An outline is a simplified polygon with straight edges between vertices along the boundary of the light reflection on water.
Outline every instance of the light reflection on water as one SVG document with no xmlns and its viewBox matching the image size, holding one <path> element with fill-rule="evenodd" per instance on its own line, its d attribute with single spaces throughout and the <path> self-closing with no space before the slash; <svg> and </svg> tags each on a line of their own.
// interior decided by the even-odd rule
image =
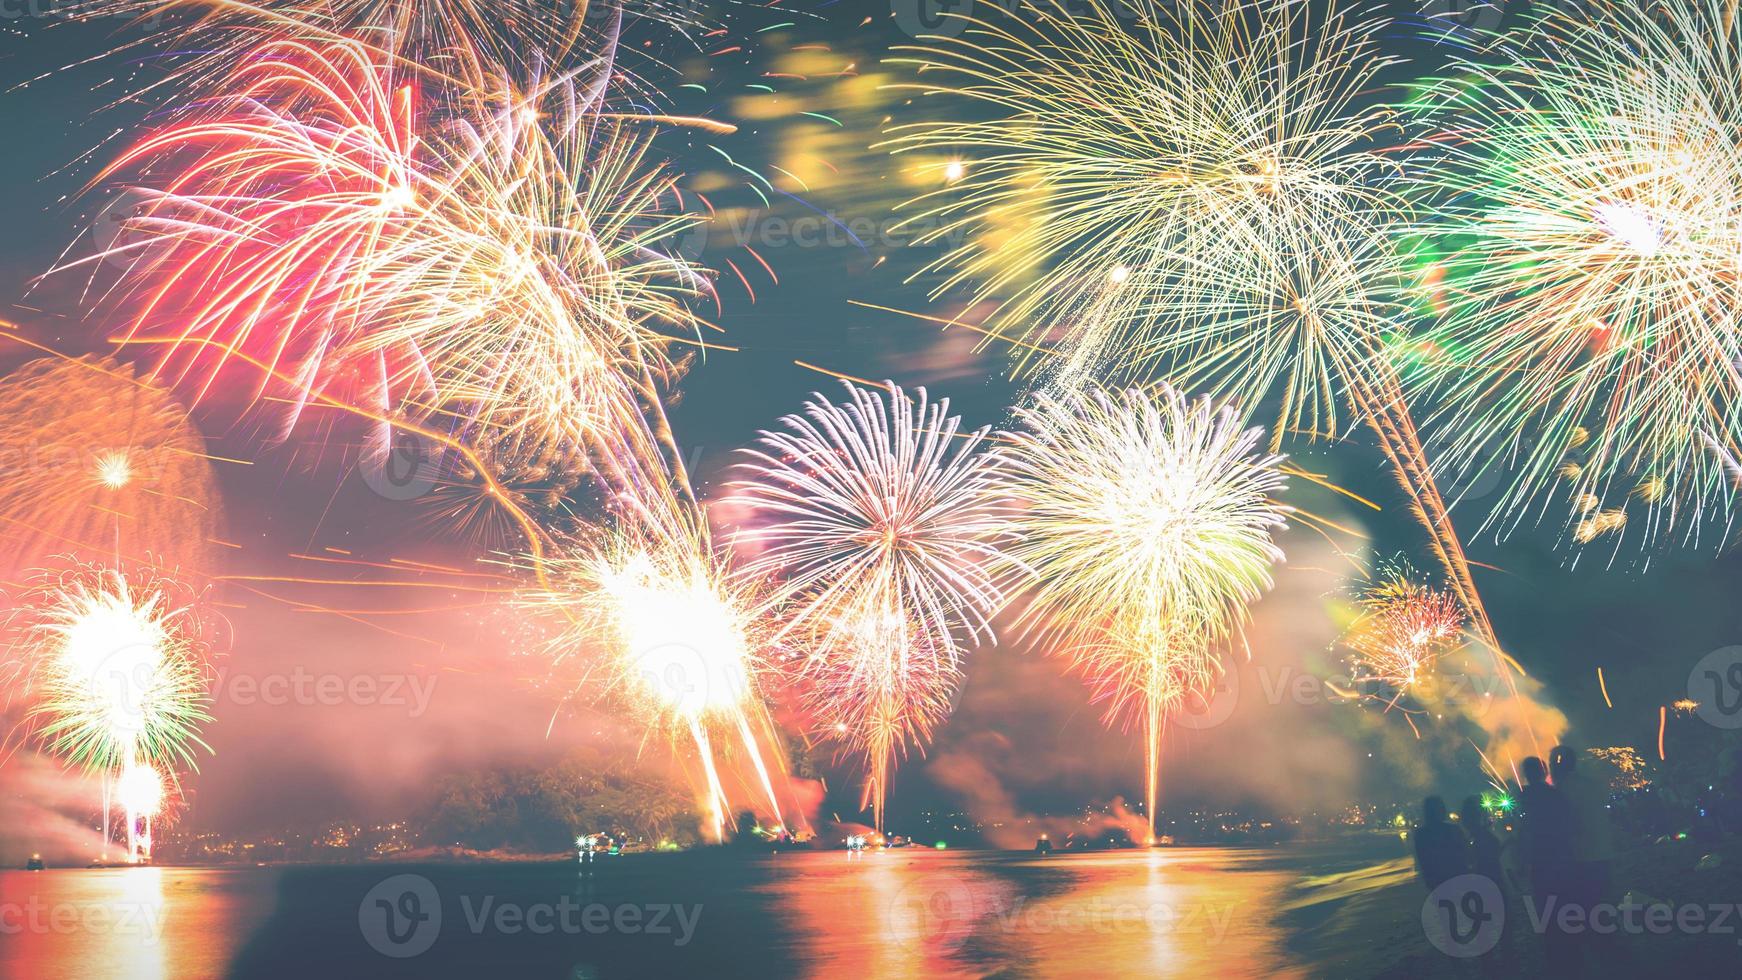
<svg viewBox="0 0 1742 980">
<path fill-rule="evenodd" d="M 665 976 L 1072 976 L 1136 974 L 1289 977 L 1306 972 L 1288 961 L 1280 919 L 1291 887 L 1320 859 L 1285 850 L 1180 849 L 1035 856 L 1023 853 L 901 849 L 853 856 L 837 851 L 760 856 L 724 853 L 617 858 L 578 874 L 572 865 L 359 866 L 318 868 L 52 870 L 40 873 L 0 871 L 0 910 L 13 909 L 0 942 L 0 978 L 348 975 L 475 976 L 512 962 L 514 974 L 566 977 Z M 554 903 L 566 898 L 579 903 L 694 903 L 702 910 L 690 944 L 650 935 L 527 935 L 464 928 L 466 902 Z M 432 879 L 444 916 L 439 938 L 427 953 L 408 959 L 387 959 L 369 948 L 358 928 L 358 903 L 382 879 L 410 872 Z M 38 927 L 10 929 L 34 906 Z"/>
<path fill-rule="evenodd" d="M 66 978 L 119 977 L 141 980 L 222 975 L 239 936 L 267 917 L 272 893 L 266 882 L 239 871 L 145 867 L 0 873 L 0 977 Z"/>
<path fill-rule="evenodd" d="M 1278 866 L 1267 852 L 1183 849 L 1123 851 L 1043 857 L 965 852 L 889 851 L 810 865 L 764 886 L 774 899 L 774 913 L 794 923 L 792 942 L 811 976 L 976 976 L 1002 970 L 1047 977 L 1120 973 L 1272 977 L 1304 975 L 1286 962 L 1275 918 L 1299 872 Z"/>
</svg>

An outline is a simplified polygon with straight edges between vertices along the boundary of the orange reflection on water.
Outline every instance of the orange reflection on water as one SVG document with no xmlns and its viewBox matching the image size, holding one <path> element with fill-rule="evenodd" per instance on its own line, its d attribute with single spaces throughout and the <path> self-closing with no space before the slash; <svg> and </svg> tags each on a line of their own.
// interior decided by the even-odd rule
<svg viewBox="0 0 1742 980">
<path fill-rule="evenodd" d="M 794 956 L 814 976 L 976 976 L 1002 971 L 1047 976 L 1199 973 L 1221 977 L 1290 977 L 1304 974 L 1286 961 L 1277 918 L 1298 873 L 1277 865 L 1266 852 L 1219 849 L 1157 849 L 1057 855 L 1045 858 L 1010 852 L 946 852 L 903 849 L 807 862 L 767 885 L 775 912 L 790 930 Z"/>
<path fill-rule="evenodd" d="M 175 977 L 223 975 L 238 937 L 256 924 L 261 915 L 241 915 L 241 908 L 265 909 L 257 896 L 241 896 L 231 887 L 234 871 L 134 867 L 105 869 L 56 869 L 40 872 L 4 871 L 0 880 L 0 977 L 60 978 L 121 977 L 140 980 Z"/>
</svg>

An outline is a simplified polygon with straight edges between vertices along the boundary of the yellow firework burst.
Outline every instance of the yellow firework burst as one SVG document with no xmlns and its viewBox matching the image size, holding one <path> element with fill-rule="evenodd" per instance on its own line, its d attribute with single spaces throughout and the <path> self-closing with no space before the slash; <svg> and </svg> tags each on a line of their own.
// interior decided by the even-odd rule
<svg viewBox="0 0 1742 980">
<path fill-rule="evenodd" d="M 1358 97 L 1387 63 L 1374 46 L 1375 25 L 1300 3 L 1200 0 L 1168 4 L 1027 0 L 1017 12 L 967 19 L 959 37 L 894 58 L 920 73 L 913 90 L 967 117 L 898 126 L 887 145 L 893 150 L 963 160 L 955 181 L 912 203 L 931 240 L 961 240 L 924 271 L 939 276 L 938 295 L 966 286 L 994 308 L 989 322 L 999 334 L 1028 342 L 1015 348 L 1025 367 L 1059 369 L 1065 376 L 1147 381 L 1162 375 L 1186 390 L 1210 390 L 1253 402 L 1280 394 L 1284 424 L 1319 432 L 1334 429 L 1342 385 L 1374 356 L 1389 319 L 1386 233 L 1397 207 L 1378 179 L 1393 167 L 1368 149 L 1390 114 L 1358 107 Z M 1065 356 L 1036 360 L 1036 346 Z"/>
<path fill-rule="evenodd" d="M 772 730 L 761 695 L 765 633 L 755 616 L 756 598 L 744 591 L 701 533 L 682 541 L 619 529 L 571 542 L 560 552 L 540 559 L 542 588 L 526 592 L 521 602 L 532 611 L 548 613 L 563 625 L 546 647 L 554 661 L 576 658 L 585 666 L 580 694 L 618 706 L 653 732 L 692 743 L 704 779 L 702 797 L 715 838 L 723 835 L 731 807 L 720 774 L 716 745 L 722 737 L 735 742 L 754 768 L 770 812 L 779 824 L 780 806 L 762 744 L 772 744 Z"/>
<path fill-rule="evenodd" d="M 1029 594 L 1022 618 L 1090 679 L 1107 703 L 1109 718 L 1140 721 L 1149 746 L 1149 813 L 1153 816 L 1161 721 L 1189 691 L 1204 690 L 1217 674 L 1216 646 L 1236 629 L 1247 608 L 1271 583 L 1271 568 L 1284 557 L 1272 537 L 1285 524 L 1287 509 L 1273 498 L 1284 486 L 1279 457 L 1261 453 L 1261 429 L 1244 428 L 1235 414 L 1161 386 L 1156 394 L 1099 390 L 1062 397 L 1044 396 L 1017 413 L 1023 428 L 1006 435 L 1002 489 L 1016 507 L 1007 552 Z"/>
</svg>

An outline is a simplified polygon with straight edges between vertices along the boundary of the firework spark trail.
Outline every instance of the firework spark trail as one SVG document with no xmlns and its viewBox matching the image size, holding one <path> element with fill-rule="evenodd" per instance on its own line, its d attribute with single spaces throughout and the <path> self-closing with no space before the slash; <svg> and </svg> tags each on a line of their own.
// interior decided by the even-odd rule
<svg viewBox="0 0 1742 980">
<path fill-rule="evenodd" d="M 128 862 L 149 861 L 153 845 L 152 822 L 161 812 L 164 798 L 164 781 L 162 775 L 151 765 L 130 761 L 120 771 L 114 781 L 115 796 L 125 815 L 128 845 Z"/>
<path fill-rule="evenodd" d="M 1738 326 L 1742 303 L 1736 264 L 1742 233 L 1734 217 L 1742 203 L 1742 34 L 1730 0 L 1680 0 L 1663 4 L 1602 3 L 1589 11 L 1551 6 L 1524 30 L 1454 65 L 1455 75 L 1425 84 L 1410 107 L 1421 127 L 1418 191 L 1433 206 L 1420 232 L 1440 249 L 1447 301 L 1424 384 L 1443 403 L 1435 437 L 1448 463 L 1470 475 L 1512 470 L 1487 525 L 1504 535 L 1527 523 L 1556 522 L 1578 544 L 1637 524 L 1642 547 L 1668 531 L 1696 541 L 1702 524 L 1732 520 L 1733 485 L 1719 448 L 1742 445 Z M 1629 523 L 1618 503 L 1642 501 L 1650 519 Z"/>
<path fill-rule="evenodd" d="M 529 610 L 558 613 L 565 624 L 546 646 L 554 662 L 580 657 L 585 665 L 581 687 L 620 705 L 647 724 L 649 733 L 691 740 L 707 787 L 702 798 L 717 839 L 724 837 L 729 804 L 720 777 L 715 743 L 720 738 L 736 737 L 755 770 L 769 813 L 781 824 L 781 808 L 756 732 L 769 741 L 772 730 L 760 692 L 765 635 L 752 611 L 757 600 L 742 590 L 703 532 L 684 542 L 619 529 L 590 540 L 570 542 L 561 552 L 538 561 L 552 587 L 523 593 L 521 603 Z"/>
<path fill-rule="evenodd" d="M 1234 413 L 1161 386 L 1154 395 L 1096 389 L 1063 396 L 1039 395 L 1031 407 L 1017 409 L 1021 429 L 1007 434 L 996 452 L 1004 460 L 1000 488 L 1014 503 L 1012 539 L 1006 550 L 1029 594 L 1019 622 L 1052 642 L 1092 684 L 1111 721 L 1136 719 L 1146 738 L 1148 814 L 1154 820 L 1164 717 L 1189 693 L 1206 691 L 1218 672 L 1217 648 L 1231 638 L 1251 602 L 1270 586 L 1272 566 L 1283 558 L 1272 536 L 1284 526 L 1288 509 L 1272 499 L 1285 485 L 1279 457 L 1260 452 L 1261 429 L 1244 428 Z"/>
<path fill-rule="evenodd" d="M 779 638 L 797 649 L 805 699 L 824 735 L 843 739 L 867 761 L 866 797 L 880 830 L 889 775 L 909 744 L 922 748 L 950 706 L 967 645 L 991 638 L 990 616 L 1004 603 L 996 568 L 1005 519 L 989 491 L 996 459 L 982 450 L 986 429 L 963 434 L 947 399 L 931 402 L 922 388 L 913 397 L 891 383 L 879 392 L 844 383 L 848 400 L 834 403 L 815 393 L 802 414 L 784 417 L 782 430 L 762 432 L 759 449 L 746 450 L 745 477 L 735 483 L 731 497 L 754 515 L 740 539 L 757 550 L 743 574 L 774 582 L 770 609 L 784 620 Z"/>
<path fill-rule="evenodd" d="M 330 392 L 382 415 L 465 418 L 468 439 L 500 467 L 557 450 L 587 448 L 619 489 L 640 489 L 672 469 L 685 485 L 658 396 L 678 371 L 666 348 L 700 329 L 685 304 L 703 281 L 699 273 L 655 248 L 689 220 L 665 210 L 673 178 L 647 160 L 647 140 L 626 121 L 602 121 L 581 111 L 566 77 L 525 93 L 497 85 L 480 69 L 473 84 L 425 101 L 422 80 L 362 44 L 266 42 L 237 70 L 235 91 L 185 120 L 172 122 L 128 151 L 107 174 L 133 173 L 154 185 L 145 214 L 132 223 L 135 239 L 84 261 L 132 260 L 123 287 L 138 300 L 128 342 L 173 340 L 162 363 L 204 396 L 214 389 L 236 350 L 250 351 L 271 368 L 253 394 L 263 398 L 268 377 L 291 374 L 289 426 L 313 395 Z M 376 447 L 386 446 L 386 425 L 375 432 Z"/>
</svg>

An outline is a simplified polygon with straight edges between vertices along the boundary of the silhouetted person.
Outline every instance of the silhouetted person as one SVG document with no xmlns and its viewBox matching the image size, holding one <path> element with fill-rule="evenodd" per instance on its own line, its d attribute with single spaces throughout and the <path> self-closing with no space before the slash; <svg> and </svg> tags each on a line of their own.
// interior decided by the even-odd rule
<svg viewBox="0 0 1742 980">
<path fill-rule="evenodd" d="M 1417 871 L 1427 889 L 1431 891 L 1444 882 L 1468 871 L 1467 856 L 1467 843 L 1462 832 L 1448 820 L 1448 808 L 1443 799 L 1437 796 L 1429 796 L 1423 802 L 1423 819 L 1414 832 L 1415 861 Z"/>
<path fill-rule="evenodd" d="M 1500 888 L 1505 885 L 1501 862 L 1501 843 L 1492 828 L 1490 815 L 1478 796 L 1469 796 L 1463 802 L 1460 809 L 1460 825 L 1469 843 L 1469 864 L 1472 872 L 1488 877 Z"/>
<path fill-rule="evenodd" d="M 1592 908 L 1612 901 L 1611 868 L 1614 857 L 1613 821 L 1608 806 L 1610 792 L 1606 783 L 1577 768 L 1578 754 L 1565 744 L 1551 751 L 1550 772 L 1554 786 L 1565 794 L 1572 812 L 1574 826 L 1570 880 L 1571 900 L 1585 907 L 1587 923 Z M 1590 964 L 1599 963 L 1620 975 L 1626 972 L 1620 964 L 1626 957 L 1625 945 L 1588 927 L 1577 937 L 1583 960 Z"/>
<path fill-rule="evenodd" d="M 1525 784 L 1518 794 L 1519 841 L 1524 867 L 1528 870 L 1531 898 L 1542 932 L 1549 976 L 1570 977 L 1578 975 L 1578 950 L 1571 935 L 1560 927 L 1562 907 L 1578 899 L 1573 864 L 1574 811 L 1564 792 L 1548 783 L 1546 767 L 1540 758 L 1528 757 L 1520 765 Z"/>
<path fill-rule="evenodd" d="M 1608 899 L 1610 868 L 1614 855 L 1612 827 L 1607 805 L 1607 787 L 1577 770 L 1577 754 L 1567 746 L 1561 744 L 1551 752 L 1550 773 L 1553 785 L 1565 795 L 1572 813 L 1573 829 L 1571 848 L 1573 883 L 1579 900 L 1589 906 Z"/>
<path fill-rule="evenodd" d="M 1507 969 L 1508 954 L 1505 944 L 1512 934 L 1507 919 L 1507 907 L 1512 904 L 1508 897 L 1509 890 L 1502 862 L 1502 845 L 1492 826 L 1491 815 L 1479 796 L 1467 796 L 1460 807 L 1460 826 L 1468 842 L 1468 863 L 1471 871 L 1492 881 L 1500 896 L 1501 905 L 1497 912 L 1506 931 L 1502 933 L 1501 944 L 1482 958 L 1483 975 L 1498 975 Z"/>
</svg>

